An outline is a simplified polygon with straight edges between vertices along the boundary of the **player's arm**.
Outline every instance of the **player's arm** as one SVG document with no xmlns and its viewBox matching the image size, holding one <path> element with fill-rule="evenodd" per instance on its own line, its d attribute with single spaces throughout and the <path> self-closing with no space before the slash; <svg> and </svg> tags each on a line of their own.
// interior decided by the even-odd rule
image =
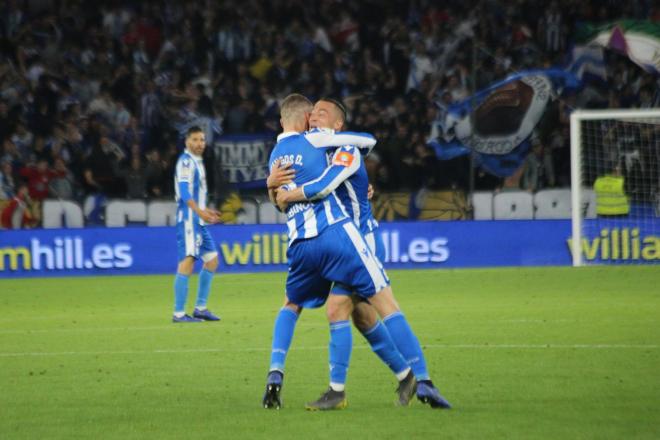
<svg viewBox="0 0 660 440">
<path fill-rule="evenodd" d="M 320 177 L 301 186 L 289 191 L 279 191 L 277 195 L 277 202 L 280 207 L 290 203 L 308 200 L 312 201 L 324 198 L 337 188 L 339 185 L 352 175 L 359 169 L 362 159 L 360 153 L 355 147 L 349 146 L 338 148 L 332 159 L 331 165 L 327 167 Z"/>
<path fill-rule="evenodd" d="M 202 209 L 200 208 L 192 197 L 188 189 L 188 184 L 184 182 L 179 182 L 179 193 L 181 198 L 186 204 L 189 207 L 203 220 L 207 223 L 218 223 L 221 217 L 221 213 L 215 210 L 209 209 L 210 208 Z"/>
<path fill-rule="evenodd" d="M 314 129 L 304 134 L 306 138 L 315 148 L 336 147 L 342 145 L 351 145 L 356 147 L 362 151 L 366 150 L 367 153 L 371 151 L 377 142 L 374 136 L 368 133 L 343 131 L 344 132 L 336 132 L 330 129 Z"/>
<path fill-rule="evenodd" d="M 295 170 L 291 169 L 292 163 L 289 163 L 284 165 L 280 165 L 280 159 L 274 161 L 269 175 L 267 178 L 267 189 L 276 189 L 284 185 L 288 184 L 292 182 L 295 176 Z"/>
<path fill-rule="evenodd" d="M 277 189 L 282 186 L 293 182 L 295 175 L 295 171 L 291 168 L 292 164 L 280 165 L 280 160 L 278 159 L 273 162 L 270 173 L 267 178 L 267 187 L 269 199 L 279 210 L 276 199 Z"/>
<path fill-rule="evenodd" d="M 203 220 L 208 223 L 219 223 L 221 215 L 218 211 L 207 208 L 202 210 L 195 201 L 190 193 L 189 188 L 190 181 L 193 177 L 194 173 L 190 162 L 177 165 L 177 172 L 176 179 L 180 198 Z"/>
</svg>

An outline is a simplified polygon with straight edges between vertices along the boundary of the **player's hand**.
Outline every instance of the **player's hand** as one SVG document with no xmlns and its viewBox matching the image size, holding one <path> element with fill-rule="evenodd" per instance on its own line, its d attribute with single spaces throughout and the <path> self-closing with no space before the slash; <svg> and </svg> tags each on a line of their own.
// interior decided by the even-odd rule
<svg viewBox="0 0 660 440">
<path fill-rule="evenodd" d="M 220 222 L 222 215 L 220 212 L 212 209 L 206 209 L 202 210 L 199 214 L 200 217 L 207 223 L 212 224 Z"/>
<path fill-rule="evenodd" d="M 286 190 L 282 188 L 279 188 L 276 192 L 276 202 L 281 212 L 285 212 L 288 206 L 289 202 L 289 191 Z"/>
<path fill-rule="evenodd" d="M 373 184 L 368 184 L 368 186 L 367 199 L 370 200 L 373 198 L 374 193 L 374 189 L 372 185 Z"/>
<path fill-rule="evenodd" d="M 291 163 L 281 166 L 280 165 L 280 161 L 276 160 L 273 164 L 272 170 L 270 174 L 267 179 L 267 187 L 270 189 L 278 188 L 283 185 L 285 185 L 292 182 L 295 176 L 295 170 L 291 169 L 292 164 Z"/>
</svg>

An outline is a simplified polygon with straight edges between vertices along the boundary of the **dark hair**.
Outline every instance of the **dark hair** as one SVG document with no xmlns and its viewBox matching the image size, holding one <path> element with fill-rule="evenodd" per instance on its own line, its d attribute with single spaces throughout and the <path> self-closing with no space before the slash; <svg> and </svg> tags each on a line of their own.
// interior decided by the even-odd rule
<svg viewBox="0 0 660 440">
<path fill-rule="evenodd" d="M 195 125 L 188 128 L 186 132 L 186 138 L 190 137 L 192 134 L 197 133 L 203 133 L 203 131 L 200 127 Z"/>
<path fill-rule="evenodd" d="M 337 99 L 332 98 L 328 97 L 324 97 L 319 100 L 322 101 L 329 102 L 335 105 L 340 111 L 344 122 L 347 122 L 347 110 L 343 103 Z"/>
</svg>

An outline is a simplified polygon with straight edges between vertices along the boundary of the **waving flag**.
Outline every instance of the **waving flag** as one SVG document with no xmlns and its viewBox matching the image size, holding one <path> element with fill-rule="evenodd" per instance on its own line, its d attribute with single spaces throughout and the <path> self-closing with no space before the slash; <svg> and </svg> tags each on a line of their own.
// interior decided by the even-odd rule
<svg viewBox="0 0 660 440">
<path fill-rule="evenodd" d="M 591 46 L 575 46 L 571 51 L 570 65 L 566 69 L 574 74 L 579 80 L 584 82 L 595 81 L 602 83 L 606 82 L 607 78 L 607 72 L 604 57 L 604 49 L 600 46 L 593 45 Z"/>
<path fill-rule="evenodd" d="M 622 20 L 617 22 L 600 25 L 587 24 L 578 29 L 578 39 L 589 45 L 612 49 L 625 54 L 635 63 L 648 72 L 658 75 L 660 71 L 660 23 L 638 20 Z"/>
<path fill-rule="evenodd" d="M 542 116 L 550 99 L 568 88 L 577 88 L 580 82 L 572 73 L 557 69 L 548 69 L 520 72 L 492 85 L 461 102 L 450 105 L 444 117 L 438 123 L 428 145 L 434 149 L 439 159 L 446 160 L 474 151 L 481 166 L 493 174 L 504 177 L 512 174 L 522 163 L 529 149 L 527 140 Z"/>
</svg>

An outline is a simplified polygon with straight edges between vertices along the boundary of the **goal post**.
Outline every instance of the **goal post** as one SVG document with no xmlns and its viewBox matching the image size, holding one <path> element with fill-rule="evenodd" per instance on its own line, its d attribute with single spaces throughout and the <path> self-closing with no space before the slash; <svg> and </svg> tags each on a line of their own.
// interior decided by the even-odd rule
<svg viewBox="0 0 660 440">
<path fill-rule="evenodd" d="M 575 110 L 570 117 L 571 183 L 571 248 L 573 267 L 588 264 L 637 264 L 660 263 L 660 109 L 636 109 L 632 110 Z"/>
</svg>

